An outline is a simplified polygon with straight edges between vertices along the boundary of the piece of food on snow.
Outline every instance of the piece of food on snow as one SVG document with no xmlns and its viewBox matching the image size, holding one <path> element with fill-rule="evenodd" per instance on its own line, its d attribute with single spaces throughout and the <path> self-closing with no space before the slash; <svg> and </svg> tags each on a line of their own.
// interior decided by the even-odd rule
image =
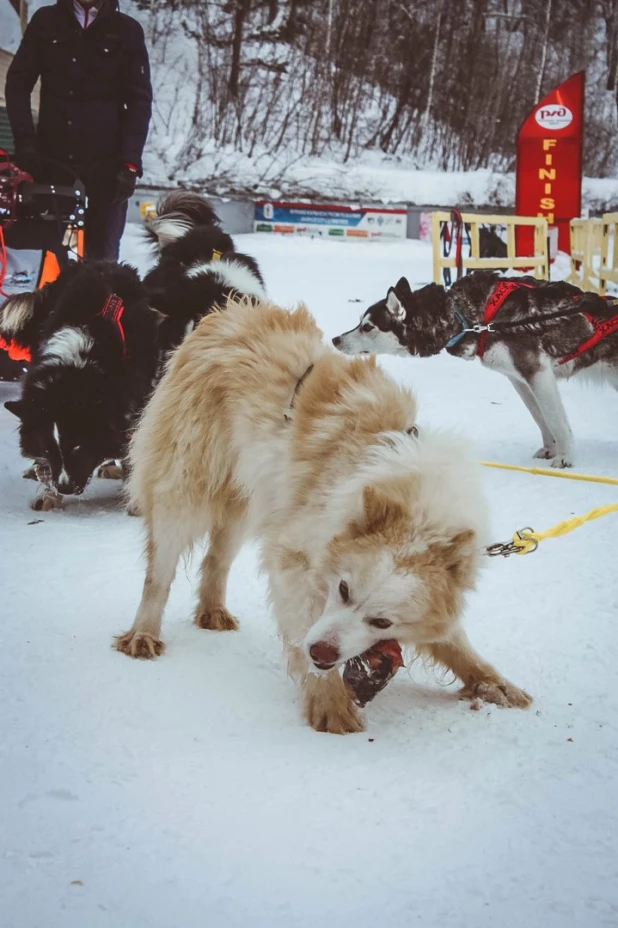
<svg viewBox="0 0 618 928">
<path fill-rule="evenodd" d="M 379 642 L 371 648 L 360 655 L 347 661 L 343 671 L 343 679 L 356 705 L 364 707 L 384 688 L 403 664 L 401 648 L 397 640 L 387 640 Z"/>
</svg>

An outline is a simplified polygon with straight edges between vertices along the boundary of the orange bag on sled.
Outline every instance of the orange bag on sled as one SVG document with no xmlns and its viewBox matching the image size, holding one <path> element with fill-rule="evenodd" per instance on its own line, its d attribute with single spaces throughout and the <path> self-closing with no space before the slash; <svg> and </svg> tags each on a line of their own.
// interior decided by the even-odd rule
<svg viewBox="0 0 618 928">
<path fill-rule="evenodd" d="M 31 355 L 27 348 L 3 337 L 1 330 L 1 307 L 8 297 L 38 289 L 55 280 L 70 259 L 82 260 L 84 252 L 85 191 L 81 182 L 75 181 L 67 185 L 33 183 L 31 177 L 12 163 L 5 152 L 0 151 L 0 380 L 18 380 L 24 372 Z"/>
</svg>

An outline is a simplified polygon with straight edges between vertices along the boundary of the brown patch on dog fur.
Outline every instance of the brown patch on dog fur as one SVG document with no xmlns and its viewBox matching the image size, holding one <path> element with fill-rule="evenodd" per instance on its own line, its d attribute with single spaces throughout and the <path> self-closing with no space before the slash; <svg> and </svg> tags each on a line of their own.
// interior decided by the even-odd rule
<svg viewBox="0 0 618 928">
<path fill-rule="evenodd" d="M 443 666 L 450 670 L 465 684 L 460 693 L 460 698 L 473 700 L 477 698 L 504 707 L 526 708 L 533 702 L 528 693 L 505 680 L 493 667 L 479 656 L 470 645 L 466 636 L 462 629 L 458 629 L 451 637 L 449 641 L 430 644 L 420 649 L 421 653 L 435 663 Z"/>
<path fill-rule="evenodd" d="M 195 623 L 199 628 L 217 631 L 234 631 L 239 629 L 239 624 L 237 619 L 224 607 L 219 607 L 206 612 L 197 612 L 195 619 Z"/>
<path fill-rule="evenodd" d="M 310 566 L 309 560 L 303 552 L 294 550 L 282 549 L 279 561 L 279 566 L 282 571 L 297 569 L 308 570 Z"/>
<path fill-rule="evenodd" d="M 62 496 L 54 492 L 45 492 L 42 496 L 34 498 L 30 505 L 33 510 L 46 512 L 54 510 L 59 510 L 64 508 L 64 500 Z"/>
<path fill-rule="evenodd" d="M 317 732 L 327 732 L 337 734 L 355 733 L 364 731 L 364 726 L 354 706 L 347 689 L 338 672 L 334 670 L 323 676 L 309 674 L 306 679 L 304 687 L 304 713 L 307 721 Z"/>
<path fill-rule="evenodd" d="M 151 659 L 161 655 L 165 649 L 165 645 L 161 640 L 146 633 L 142 633 L 136 634 L 131 631 L 123 635 L 116 636 L 114 640 L 114 645 L 117 650 L 134 658 L 143 659 Z"/>
<path fill-rule="evenodd" d="M 100 467 L 97 472 L 97 477 L 101 479 L 118 480 L 123 479 L 123 471 L 121 467 L 113 462 L 108 464 L 105 464 Z"/>
</svg>

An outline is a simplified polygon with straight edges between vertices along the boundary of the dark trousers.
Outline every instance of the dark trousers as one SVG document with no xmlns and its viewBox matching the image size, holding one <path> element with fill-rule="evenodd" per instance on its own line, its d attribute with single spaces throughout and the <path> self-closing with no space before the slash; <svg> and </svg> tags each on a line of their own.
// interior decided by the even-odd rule
<svg viewBox="0 0 618 928">
<path fill-rule="evenodd" d="M 46 183 L 68 184 L 75 178 L 79 178 L 85 186 L 88 203 L 85 222 L 85 258 L 118 261 L 119 246 L 125 226 L 128 204 L 127 200 L 117 203 L 112 202 L 115 188 L 114 163 L 100 162 L 93 164 L 76 164 L 70 165 L 48 158 L 44 160 L 46 168 L 41 180 Z"/>
<path fill-rule="evenodd" d="M 101 259 L 113 261 L 117 261 L 119 256 L 119 247 L 126 222 L 128 201 L 124 200 L 119 203 L 111 203 L 111 198 L 95 194 L 88 197 L 88 204 L 85 223 L 85 256 L 90 259 Z"/>
</svg>

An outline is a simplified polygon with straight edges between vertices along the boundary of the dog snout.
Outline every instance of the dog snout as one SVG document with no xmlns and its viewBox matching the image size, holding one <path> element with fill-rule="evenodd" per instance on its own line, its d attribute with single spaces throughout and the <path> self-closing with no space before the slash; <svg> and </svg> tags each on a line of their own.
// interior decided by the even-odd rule
<svg viewBox="0 0 618 928">
<path fill-rule="evenodd" d="M 318 641 L 309 647 L 309 653 L 312 660 L 316 667 L 323 670 L 329 670 L 336 664 L 339 659 L 340 655 L 339 649 L 330 642 L 322 641 Z"/>
<path fill-rule="evenodd" d="M 333 344 L 335 348 L 339 349 L 341 347 L 342 341 L 341 336 L 337 336 L 332 339 L 332 344 Z"/>
<path fill-rule="evenodd" d="M 84 492 L 82 487 L 77 486 L 71 478 L 67 476 L 61 476 L 57 483 L 57 487 L 59 492 L 64 495 L 79 495 Z"/>
</svg>

